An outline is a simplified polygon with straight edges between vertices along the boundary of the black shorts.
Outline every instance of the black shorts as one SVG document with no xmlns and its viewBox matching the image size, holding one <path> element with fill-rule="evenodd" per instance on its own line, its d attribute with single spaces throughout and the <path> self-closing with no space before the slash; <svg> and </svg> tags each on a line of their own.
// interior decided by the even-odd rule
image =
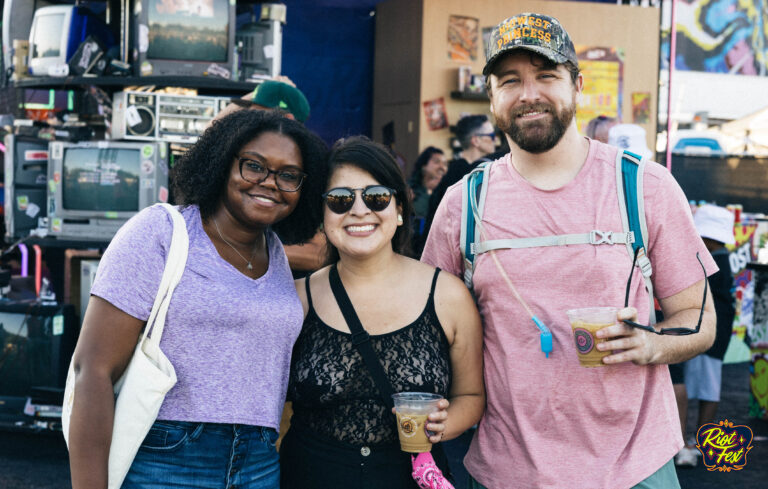
<svg viewBox="0 0 768 489">
<path fill-rule="evenodd" d="M 668 365 L 673 385 L 674 384 L 684 384 L 684 363 L 677 363 L 675 364 L 670 364 Z"/>
<path fill-rule="evenodd" d="M 365 450 L 333 440 L 327 440 L 305 430 L 299 430 L 292 426 L 283 439 L 280 449 L 281 479 L 281 489 L 322 489 L 333 488 L 356 489 L 419 489 L 411 475 L 412 468 L 409 454 L 401 451 L 399 445 L 371 446 Z M 440 445 L 435 445 L 432 450 L 436 463 L 446 477 L 450 478 L 447 459 Z"/>
</svg>

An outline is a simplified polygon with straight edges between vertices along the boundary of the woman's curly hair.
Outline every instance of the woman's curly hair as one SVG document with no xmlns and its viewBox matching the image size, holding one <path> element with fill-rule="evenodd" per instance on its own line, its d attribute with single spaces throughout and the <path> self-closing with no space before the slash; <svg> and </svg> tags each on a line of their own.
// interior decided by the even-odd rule
<svg viewBox="0 0 768 489">
<path fill-rule="evenodd" d="M 396 230 L 391 241 L 393 250 L 397 253 L 409 256 L 412 231 L 412 217 L 413 209 L 410 193 L 401 169 L 386 147 L 363 136 L 353 136 L 336 142 L 332 148 L 328 162 L 327 187 L 334 172 L 340 168 L 347 166 L 355 167 L 369 174 L 380 184 L 395 190 L 395 203 L 401 206 L 403 222 Z M 327 263 L 336 263 L 339 259 L 339 253 L 334 245 L 328 240 L 327 245 Z"/>
<path fill-rule="evenodd" d="M 175 202 L 184 205 L 198 205 L 202 218 L 208 218 L 214 213 L 226 192 L 227 183 L 235 157 L 245 145 L 263 133 L 272 132 L 286 136 L 295 142 L 299 149 L 303 163 L 303 171 L 308 174 L 303 185 L 297 206 L 288 217 L 271 226 L 285 244 L 303 243 L 315 234 L 322 220 L 321 196 L 326 181 L 328 148 L 324 142 L 302 124 L 277 112 L 257 110 L 240 110 L 214 122 L 199 138 L 197 142 L 181 157 L 172 170 L 172 185 Z"/>
</svg>

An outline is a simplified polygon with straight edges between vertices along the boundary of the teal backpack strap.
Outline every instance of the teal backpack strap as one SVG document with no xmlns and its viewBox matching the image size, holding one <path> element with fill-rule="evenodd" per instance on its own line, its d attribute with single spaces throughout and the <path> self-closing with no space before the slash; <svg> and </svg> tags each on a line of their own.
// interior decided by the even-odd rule
<svg viewBox="0 0 768 489">
<path fill-rule="evenodd" d="M 491 162 L 487 162 L 480 165 L 462 178 L 462 209 L 460 233 L 460 246 L 464 268 L 464 282 L 471 291 L 473 287 L 472 277 L 474 270 L 476 255 L 473 247 L 478 232 L 475 218 L 482 218 L 483 209 L 486 195 L 487 185 L 483 185 L 487 171 L 490 167 Z"/>
<path fill-rule="evenodd" d="M 460 235 L 460 245 L 464 266 L 464 282 L 474 296 L 473 283 L 472 277 L 476 263 L 477 253 L 475 249 L 476 241 L 479 241 L 480 232 L 478 223 L 482 218 L 489 185 L 486 183 L 490 177 L 490 169 L 492 162 L 485 162 L 463 177 L 462 188 L 462 209 Z M 531 319 L 539 330 L 540 340 L 540 348 L 547 358 L 553 349 L 553 338 L 550 330 L 537 316 L 532 314 Z M 528 305 L 518 295 L 518 299 L 526 309 L 530 311 Z M 499 270 L 506 275 L 503 269 Z"/>
<path fill-rule="evenodd" d="M 646 161 L 636 154 L 625 150 L 617 152 L 616 163 L 617 191 L 623 228 L 625 233 L 631 233 L 634 239 L 627 241 L 627 248 L 631 261 L 637 253 L 637 263 L 641 271 L 649 297 L 650 309 L 650 320 L 652 325 L 656 323 L 653 288 L 651 279 L 652 267 L 647 252 L 648 233 L 644 209 L 643 184 L 643 177 Z"/>
</svg>

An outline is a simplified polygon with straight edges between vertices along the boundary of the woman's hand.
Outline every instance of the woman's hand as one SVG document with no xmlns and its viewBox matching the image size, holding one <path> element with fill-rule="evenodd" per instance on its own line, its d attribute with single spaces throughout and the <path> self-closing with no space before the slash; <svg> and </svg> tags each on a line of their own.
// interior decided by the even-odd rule
<svg viewBox="0 0 768 489">
<path fill-rule="evenodd" d="M 448 417 L 448 413 L 447 410 L 451 403 L 446 399 L 440 399 L 437 404 L 438 410 L 433 412 L 428 415 L 428 420 L 426 427 L 427 432 L 432 434 L 428 436 L 430 443 L 435 444 L 441 442 L 443 438 L 446 427 L 445 423 Z M 391 413 L 396 414 L 394 406 Z"/>
<path fill-rule="evenodd" d="M 433 434 L 428 437 L 430 442 L 434 444 L 441 442 L 443 438 L 446 425 L 445 423 L 448 417 L 447 409 L 451 403 L 446 399 L 442 399 L 438 401 L 438 410 L 429 414 L 428 418 L 428 422 L 426 426 L 427 431 Z"/>
</svg>

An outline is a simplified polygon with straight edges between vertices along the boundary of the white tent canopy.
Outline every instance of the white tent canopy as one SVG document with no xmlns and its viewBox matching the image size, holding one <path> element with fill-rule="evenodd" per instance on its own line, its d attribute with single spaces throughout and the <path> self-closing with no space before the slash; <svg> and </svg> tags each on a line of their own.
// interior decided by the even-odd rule
<svg viewBox="0 0 768 489">
<path fill-rule="evenodd" d="M 677 70 L 673 73 L 672 108 L 672 120 L 679 122 L 691 122 L 695 114 L 701 112 L 707 113 L 710 119 L 733 120 L 754 112 L 756 107 L 768 107 L 768 76 L 756 76 L 686 71 Z M 667 84 L 668 74 L 667 70 L 660 70 L 659 113 L 660 122 L 666 122 L 667 106 Z"/>
</svg>

